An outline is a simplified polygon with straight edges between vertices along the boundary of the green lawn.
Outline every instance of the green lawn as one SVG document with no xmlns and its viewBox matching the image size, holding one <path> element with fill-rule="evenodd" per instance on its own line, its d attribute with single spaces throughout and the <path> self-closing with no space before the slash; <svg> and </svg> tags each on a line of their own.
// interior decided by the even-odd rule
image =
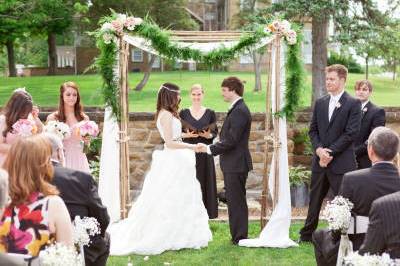
<svg viewBox="0 0 400 266">
<path fill-rule="evenodd" d="M 224 222 L 210 222 L 211 229 L 213 234 L 213 240 L 208 247 L 200 250 L 192 250 L 170 251 L 157 256 L 149 256 L 149 260 L 145 261 L 143 256 L 129 256 L 133 265 L 164 265 L 164 263 L 170 263 L 173 265 L 214 265 L 222 266 L 249 265 L 253 266 L 278 265 L 294 265 L 298 266 L 307 265 L 307 266 L 316 265 L 314 256 L 314 252 L 312 244 L 300 244 L 300 246 L 286 249 L 272 248 L 249 248 L 234 246 L 229 241 L 230 237 L 228 224 Z M 128 262 L 128 256 L 123 257 L 113 257 L 109 258 L 107 265 L 126 266 Z M 290 229 L 290 237 L 294 240 L 298 240 L 298 232 L 304 223 L 293 223 Z M 249 237 L 253 238 L 259 235 L 260 229 L 258 222 L 251 222 L 249 228 Z"/>
<path fill-rule="evenodd" d="M 130 105 L 130 111 L 153 111 L 155 108 L 156 94 L 160 84 L 167 81 L 177 83 L 182 89 L 182 107 L 187 107 L 190 102 L 188 95 L 188 90 L 193 83 L 201 83 L 206 90 L 205 105 L 218 111 L 225 111 L 228 105 L 222 101 L 220 93 L 220 83 L 226 76 L 235 75 L 246 81 L 245 98 L 252 112 L 261 112 L 265 110 L 265 90 L 259 94 L 252 91 L 254 84 L 254 77 L 252 73 L 204 72 L 182 72 L 176 71 L 174 72 L 152 73 L 149 82 L 142 92 L 131 91 L 129 99 Z M 71 80 L 77 82 L 81 89 L 82 99 L 85 106 L 101 106 L 103 102 L 100 93 L 99 88 L 101 85 L 101 77 L 97 75 L 82 75 L 78 76 L 49 76 L 14 78 L 8 78 L 0 77 L 0 105 L 4 104 L 10 96 L 12 90 L 18 87 L 26 87 L 28 91 L 32 94 L 35 102 L 40 106 L 56 106 L 58 101 L 58 93 L 59 87 L 62 82 Z M 370 79 L 375 87 L 372 100 L 379 105 L 386 106 L 399 106 L 400 100 L 400 81 L 394 82 L 388 78 L 373 76 Z M 303 106 L 309 105 L 311 96 L 311 77 L 308 73 L 305 92 L 303 94 L 302 100 Z M 349 78 L 347 89 L 352 93 L 354 84 L 356 80 L 365 78 L 363 74 L 351 74 Z M 129 82 L 133 85 L 138 83 L 142 76 L 140 73 L 130 73 L 129 78 Z M 263 78 L 264 89 L 266 82 L 266 74 Z"/>
</svg>

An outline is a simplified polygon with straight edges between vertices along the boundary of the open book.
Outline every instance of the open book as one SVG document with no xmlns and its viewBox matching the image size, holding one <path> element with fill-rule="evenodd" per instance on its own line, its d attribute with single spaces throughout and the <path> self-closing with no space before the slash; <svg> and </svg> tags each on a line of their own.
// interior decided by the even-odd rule
<svg viewBox="0 0 400 266">
<path fill-rule="evenodd" d="M 184 132 L 185 132 L 189 131 L 195 134 L 201 133 L 202 131 L 206 131 L 210 130 L 211 132 L 215 130 L 217 125 L 216 124 L 215 122 L 205 126 L 205 127 L 200 128 L 196 128 L 191 125 L 185 121 L 183 120 L 181 120 L 182 124 L 182 128 Z"/>
</svg>

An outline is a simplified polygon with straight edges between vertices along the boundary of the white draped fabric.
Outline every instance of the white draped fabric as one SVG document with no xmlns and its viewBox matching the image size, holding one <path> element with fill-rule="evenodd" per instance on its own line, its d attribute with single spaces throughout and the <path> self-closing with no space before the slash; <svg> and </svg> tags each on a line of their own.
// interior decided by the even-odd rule
<svg viewBox="0 0 400 266">
<path fill-rule="evenodd" d="M 223 47 L 230 48 L 237 44 L 239 41 L 226 41 L 224 42 L 208 42 L 204 43 L 192 42 L 175 42 L 180 48 L 186 47 L 190 47 L 190 48 L 199 50 L 204 53 L 207 53 L 216 49 Z M 148 53 L 159 56 L 159 53 L 153 49 L 151 45 L 151 41 L 135 36 L 125 35 L 124 40 L 130 44 Z M 275 38 L 272 37 L 266 37 L 261 40 L 254 48 L 259 48 L 263 47 L 269 43 Z M 186 62 L 194 62 L 193 60 L 189 60 Z M 180 61 L 185 61 L 183 60 L 177 60 Z"/>
<path fill-rule="evenodd" d="M 277 205 L 273 211 L 270 219 L 260 234 L 258 238 L 254 239 L 246 239 L 239 241 L 239 246 L 250 247 L 266 247 L 285 248 L 299 245 L 289 238 L 289 229 L 291 221 L 291 204 L 289 178 L 288 156 L 287 147 L 287 134 L 286 119 L 282 117 L 279 121 L 279 140 L 280 144 L 279 149 L 279 188 Z M 281 48 L 280 61 L 281 68 L 280 71 L 280 103 L 281 109 L 284 105 L 285 77 L 285 68 L 284 64 L 285 52 L 284 54 L 283 44 Z M 275 86 L 276 82 L 275 77 L 275 66 L 272 69 L 272 85 L 271 90 L 272 106 L 272 110 L 275 110 Z M 274 196 L 274 164 L 272 163 L 269 177 L 269 182 L 270 194 Z M 275 62 L 276 53 L 272 52 L 272 62 Z M 272 160 L 273 162 L 276 155 L 274 153 Z"/>
<path fill-rule="evenodd" d="M 120 218 L 120 200 L 119 165 L 120 165 L 118 136 L 119 128 L 118 123 L 114 116 L 112 115 L 111 108 L 107 107 L 105 111 L 102 138 L 102 145 L 100 161 L 100 167 L 99 184 L 98 191 L 103 203 L 107 208 L 111 222 L 118 221 Z"/>
</svg>

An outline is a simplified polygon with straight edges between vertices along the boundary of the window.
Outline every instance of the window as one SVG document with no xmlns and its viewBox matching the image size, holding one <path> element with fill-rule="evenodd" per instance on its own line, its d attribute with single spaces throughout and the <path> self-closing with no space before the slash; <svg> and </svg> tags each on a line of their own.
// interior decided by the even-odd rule
<svg viewBox="0 0 400 266">
<path fill-rule="evenodd" d="M 152 69 L 153 68 L 159 69 L 161 66 L 161 62 L 160 57 L 156 56 L 156 57 L 152 65 Z M 150 56 L 154 56 L 156 55 L 152 55 Z M 150 58 L 149 59 L 150 61 Z"/>
<path fill-rule="evenodd" d="M 131 51 L 131 58 L 132 62 L 143 62 L 143 52 L 142 50 L 133 48 Z"/>
<path fill-rule="evenodd" d="M 240 56 L 240 64 L 253 64 L 253 60 L 251 55 L 247 54 L 244 54 Z"/>
</svg>

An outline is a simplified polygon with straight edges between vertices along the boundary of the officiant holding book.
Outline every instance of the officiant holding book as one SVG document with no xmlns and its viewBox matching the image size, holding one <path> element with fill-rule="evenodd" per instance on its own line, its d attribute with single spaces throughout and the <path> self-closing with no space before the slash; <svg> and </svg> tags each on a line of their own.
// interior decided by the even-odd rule
<svg viewBox="0 0 400 266">
<path fill-rule="evenodd" d="M 216 123 L 216 115 L 214 111 L 206 107 L 202 106 L 204 95 L 204 90 L 200 84 L 195 84 L 191 87 L 190 94 L 192 104 L 189 108 L 183 109 L 180 113 L 183 131 L 182 136 L 184 142 L 192 144 L 202 143 L 209 145 L 213 143 L 213 139 L 217 136 L 218 130 Z M 218 212 L 217 193 L 215 167 L 213 156 L 206 153 L 196 153 L 196 170 L 197 178 L 201 186 L 203 201 L 208 213 L 210 219 L 218 218 Z"/>
</svg>

